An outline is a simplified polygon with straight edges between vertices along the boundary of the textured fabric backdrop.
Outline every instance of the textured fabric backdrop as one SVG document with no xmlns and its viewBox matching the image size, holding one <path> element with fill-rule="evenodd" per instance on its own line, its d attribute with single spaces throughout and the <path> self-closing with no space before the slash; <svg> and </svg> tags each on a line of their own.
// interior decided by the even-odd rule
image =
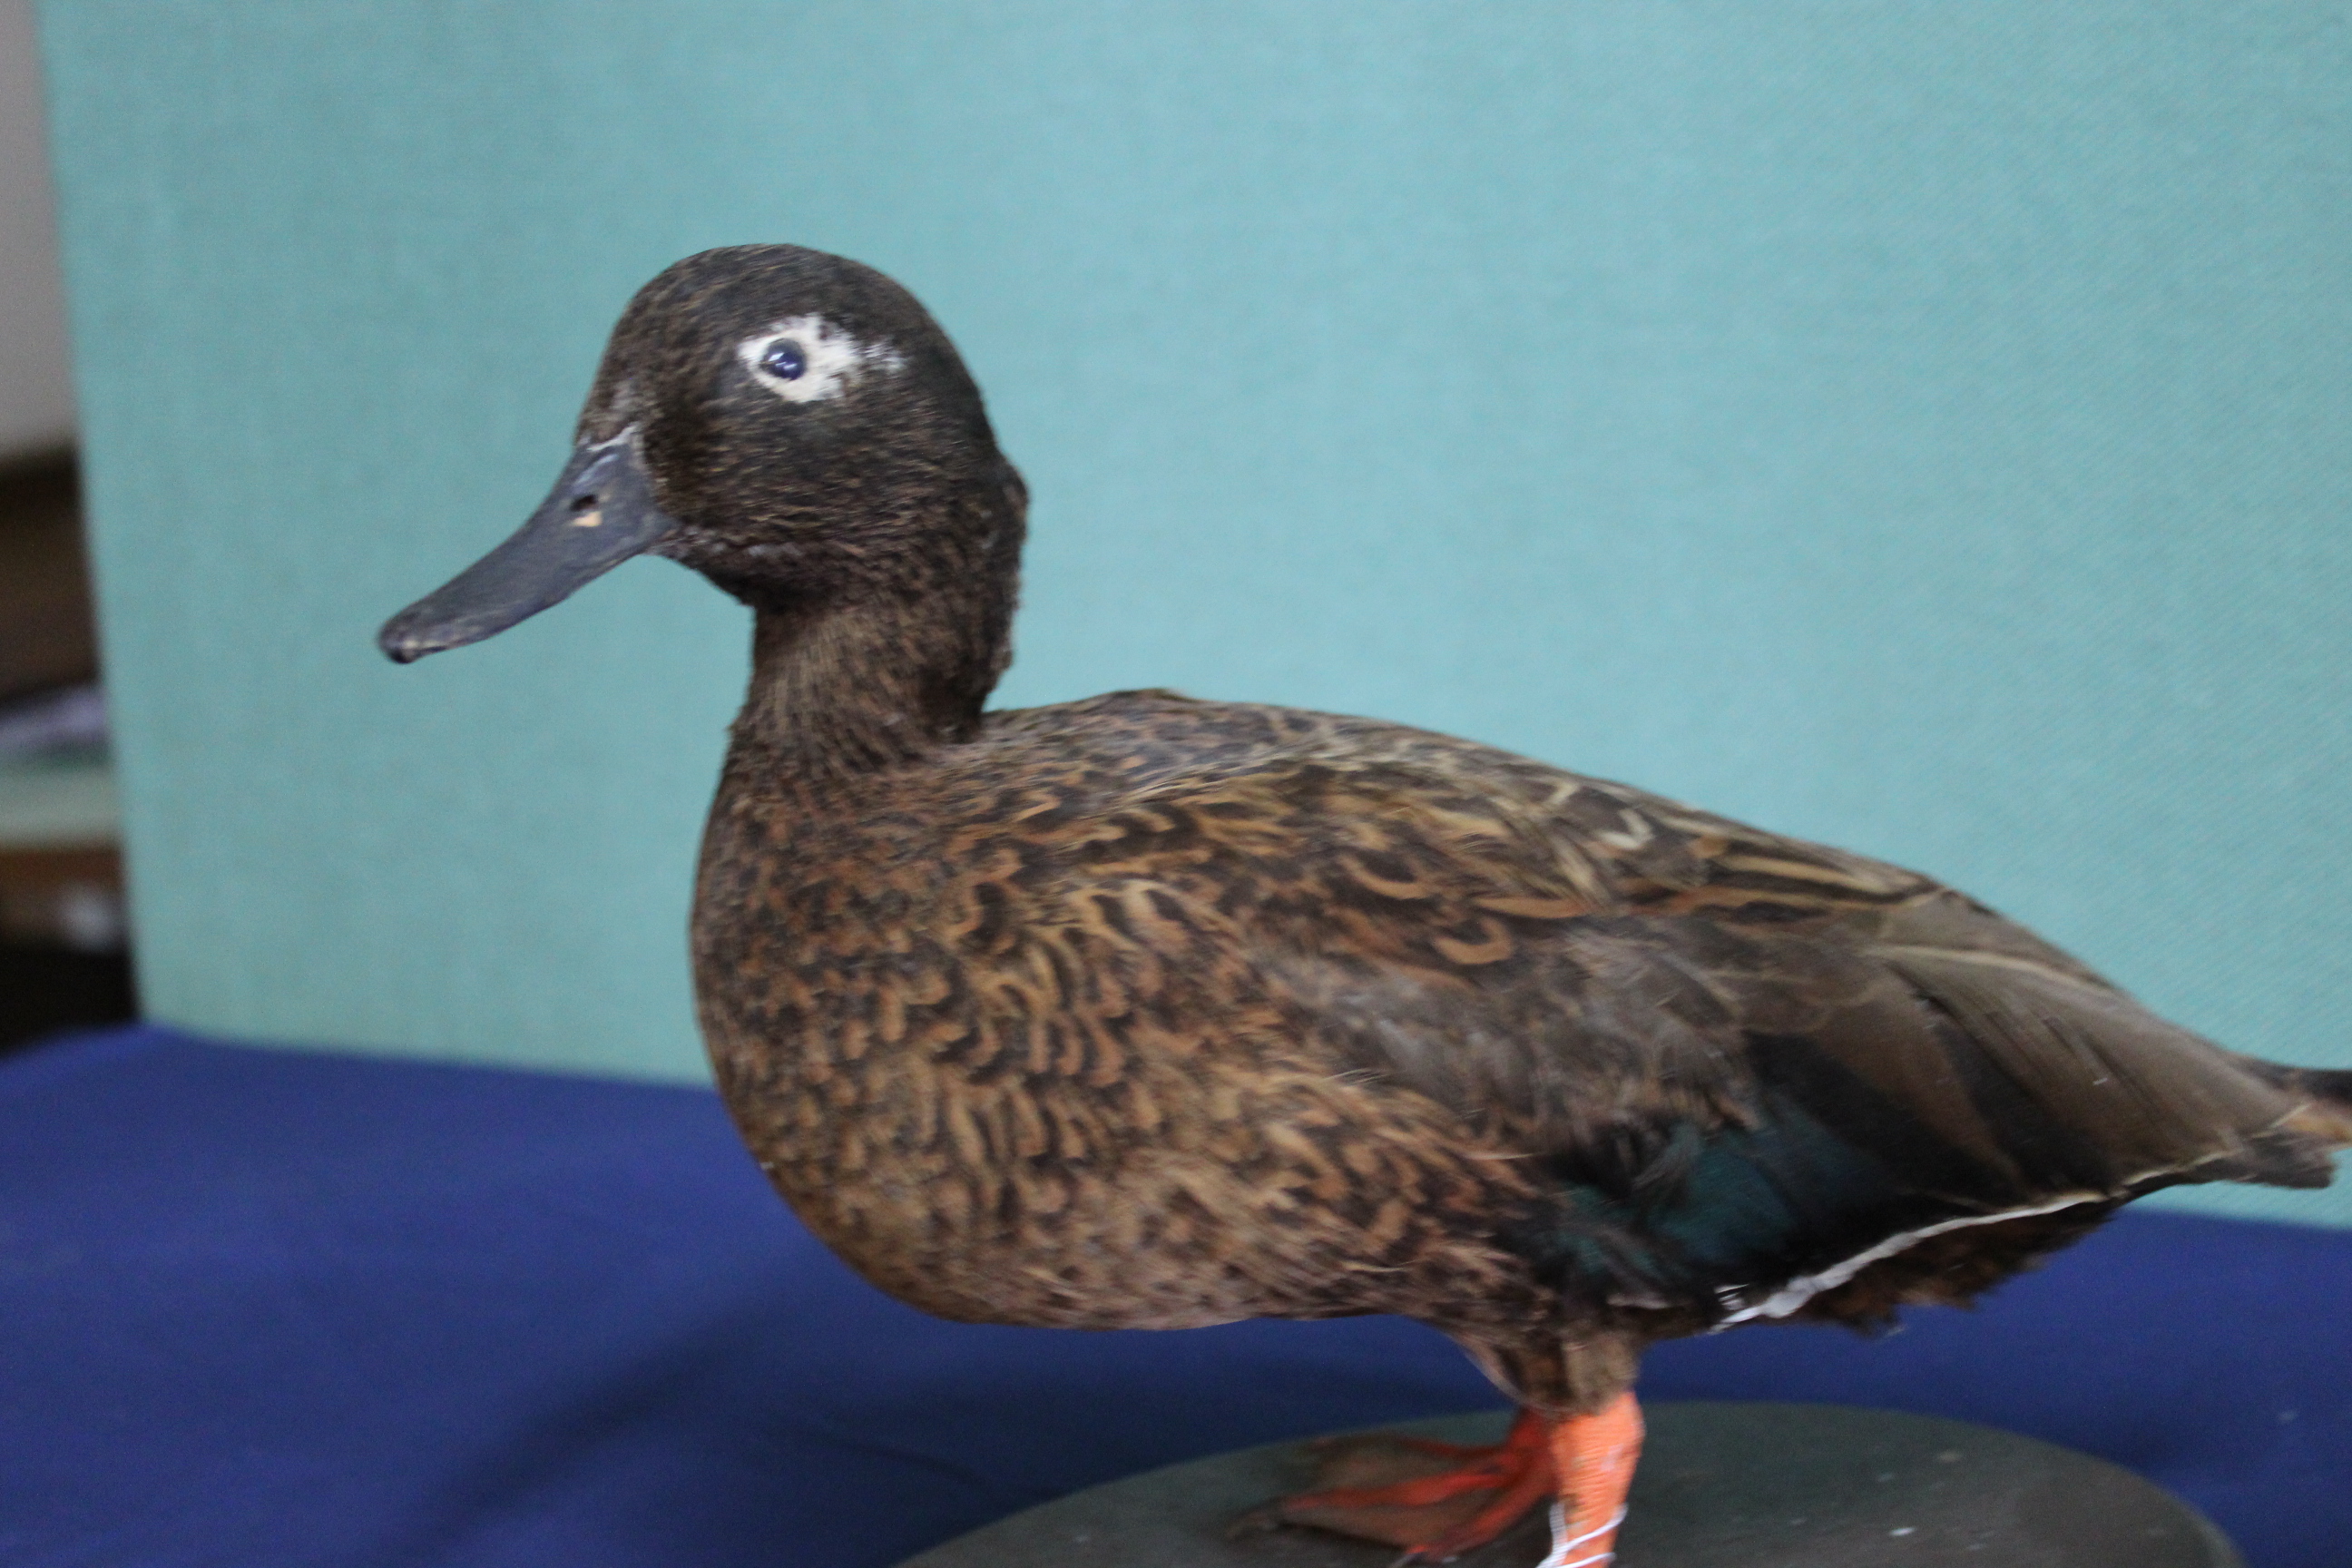
<svg viewBox="0 0 2352 1568">
<path fill-rule="evenodd" d="M 2340 2 L 1782 0 L 1430 5 L 1409 0 L 1110 4 L 517 0 L 493 5 L 50 0 L 46 40 L 146 995 L 163 1019 L 253 1036 L 675 1076 L 697 1074 L 681 935 L 693 840 L 742 665 L 741 613 L 667 564 L 640 562 L 496 644 L 394 670 L 369 645 L 376 624 L 507 532 L 554 474 L 604 330 L 633 287 L 675 256 L 719 243 L 789 238 L 860 256 L 915 287 L 961 342 L 1038 500 L 1014 701 L 1144 684 L 1379 713 L 1469 734 L 1936 871 L 2044 930 L 2189 1024 L 2271 1057 L 2349 1063 L 2352 449 L 2352 11 Z M 2241 1210 L 2352 1220 L 2352 1203 L 2253 1195 Z"/>
</svg>

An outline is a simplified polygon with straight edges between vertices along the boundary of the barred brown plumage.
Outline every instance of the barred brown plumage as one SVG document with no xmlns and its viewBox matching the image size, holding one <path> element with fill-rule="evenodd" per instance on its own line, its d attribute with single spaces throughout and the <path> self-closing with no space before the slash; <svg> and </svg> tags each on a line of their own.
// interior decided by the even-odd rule
<svg viewBox="0 0 2352 1568">
<path fill-rule="evenodd" d="M 1447 1331 L 1547 1427 L 1476 1472 L 1514 1507 L 1579 1475 L 1562 1528 L 1603 1553 L 1640 1429 L 1627 1392 L 1645 1344 L 1764 1317 L 1875 1324 L 1904 1303 L 1963 1300 L 2083 1234 L 2133 1195 L 2183 1181 L 2322 1184 L 2352 1131 L 2352 1079 L 2238 1058 L 2154 1016 L 2065 953 L 1933 879 L 1457 739 L 1374 721 L 1132 690 L 1028 711 L 982 711 L 1005 663 L 1026 500 L 951 344 L 909 295 L 857 264 L 784 246 L 692 257 L 653 280 L 624 314 L 583 416 L 574 463 L 517 540 L 385 628 L 397 658 L 478 638 L 554 602 L 619 558 L 574 541 L 583 515 L 702 572 L 754 609 L 753 674 L 705 835 L 692 932 L 698 1007 L 721 1093 L 760 1164 L 815 1233 L 883 1290 L 948 1318 L 1066 1327 L 1177 1327 L 1252 1317 L 1404 1313 Z M 1451 1513 L 1382 1524 L 1326 1494 L 1291 1513 L 1443 1555 L 1500 1526 Z M 782 322 L 830 346 L 828 381 L 780 395 L 755 369 Z"/>
</svg>

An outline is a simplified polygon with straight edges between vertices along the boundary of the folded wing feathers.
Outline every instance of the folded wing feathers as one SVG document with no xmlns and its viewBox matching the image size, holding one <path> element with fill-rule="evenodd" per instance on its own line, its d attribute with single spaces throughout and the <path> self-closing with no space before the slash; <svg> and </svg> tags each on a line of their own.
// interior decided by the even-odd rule
<svg viewBox="0 0 2352 1568">
<path fill-rule="evenodd" d="M 2147 1011 L 2121 993 L 2000 955 L 1906 948 L 1879 953 L 1928 1005 L 1948 1016 L 1967 1043 L 2061 1126 L 2100 1149 L 2114 1169 L 2114 1191 L 2130 1190 L 2168 1174 L 2306 1184 L 2325 1184 L 2328 1171 L 2325 1150 L 2279 1131 L 2298 1106 L 2283 1086 L 2248 1070 L 2244 1060 Z"/>
<path fill-rule="evenodd" d="M 2248 1180 L 2294 1185 L 2325 1184 L 2330 1147 L 2352 1141 L 2352 1094 L 2329 1103 L 2303 1075 L 2235 1056 L 2155 1016 L 2078 966 L 2053 970 L 2023 942 L 1968 949 L 1854 941 L 1833 931 L 1768 931 L 1732 944 L 1696 921 L 1656 918 L 1568 921 L 1512 984 L 1470 993 L 1413 984 L 1391 973 L 1293 967 L 1289 977 L 1375 1066 L 1550 1162 L 1580 1197 L 1570 1230 L 1528 1245 L 1622 1300 L 1711 1296 L 1727 1320 L 1786 1313 L 1926 1239 L 2113 1199 L 2178 1181 Z M 2325 1075 L 2327 1089 L 2352 1089 L 2352 1074 Z"/>
</svg>

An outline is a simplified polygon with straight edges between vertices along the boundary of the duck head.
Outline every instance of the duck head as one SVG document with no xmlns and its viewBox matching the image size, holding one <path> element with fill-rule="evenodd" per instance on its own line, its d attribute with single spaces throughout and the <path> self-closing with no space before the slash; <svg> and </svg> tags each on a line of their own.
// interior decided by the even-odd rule
<svg viewBox="0 0 2352 1568">
<path fill-rule="evenodd" d="M 638 291 L 615 326 L 580 419 L 572 455 L 547 497 L 519 531 L 441 588 L 391 618 L 377 639 L 399 663 L 488 637 L 551 605 L 635 554 L 654 553 L 694 568 L 759 612 L 761 653 L 780 663 L 820 642 L 836 665 L 864 656 L 894 668 L 864 672 L 914 684 L 902 697 L 935 723 L 977 707 L 1003 668 L 1026 495 L 1018 474 L 998 451 L 981 395 L 949 339 L 909 292 L 867 266 L 820 252 L 780 244 L 709 250 L 674 264 Z"/>
</svg>

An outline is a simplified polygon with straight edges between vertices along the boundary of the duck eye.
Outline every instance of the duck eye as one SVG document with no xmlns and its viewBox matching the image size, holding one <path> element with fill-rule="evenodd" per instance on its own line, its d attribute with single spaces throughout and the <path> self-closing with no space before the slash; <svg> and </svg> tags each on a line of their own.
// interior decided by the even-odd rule
<svg viewBox="0 0 2352 1568">
<path fill-rule="evenodd" d="M 797 380 L 805 373 L 807 366 L 806 356 L 801 345 L 795 341 L 785 339 L 775 342 L 766 349 L 760 361 L 760 368 L 779 379 L 786 381 Z"/>
<path fill-rule="evenodd" d="M 887 341 L 861 340 L 822 317 L 805 314 L 775 321 L 736 341 L 732 350 L 737 362 L 761 388 L 790 404 L 807 404 L 842 396 L 872 376 L 897 374 L 906 367 L 905 356 Z"/>
</svg>

